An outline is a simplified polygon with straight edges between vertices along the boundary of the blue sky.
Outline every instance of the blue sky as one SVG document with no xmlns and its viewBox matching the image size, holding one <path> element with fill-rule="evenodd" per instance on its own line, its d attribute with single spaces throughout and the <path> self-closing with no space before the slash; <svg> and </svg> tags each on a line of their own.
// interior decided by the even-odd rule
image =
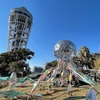
<svg viewBox="0 0 100 100">
<path fill-rule="evenodd" d="M 53 49 L 55 44 L 60 40 L 69 40 L 73 42 L 76 46 L 77 50 L 78 51 L 80 47 L 84 45 L 88 47 L 89 48 L 91 53 L 98 52 L 100 44 L 100 0 L 1 0 L 0 3 L 0 53 L 5 52 L 7 51 L 7 47 L 8 29 L 8 17 L 10 13 L 11 9 L 22 6 L 25 6 L 30 12 L 33 16 L 33 23 L 30 35 L 28 42 L 27 48 L 35 52 L 35 55 L 31 61 L 29 61 L 31 67 L 37 66 L 41 66 L 43 67 L 46 62 L 49 62 L 56 59 L 53 54 Z"/>
</svg>

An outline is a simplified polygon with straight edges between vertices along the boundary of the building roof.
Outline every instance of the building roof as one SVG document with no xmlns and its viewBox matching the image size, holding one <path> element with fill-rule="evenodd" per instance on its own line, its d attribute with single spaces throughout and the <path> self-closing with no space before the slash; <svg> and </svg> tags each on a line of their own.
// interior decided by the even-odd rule
<svg viewBox="0 0 100 100">
<path fill-rule="evenodd" d="M 14 11 L 23 11 L 29 14 L 33 20 L 33 16 L 31 14 L 25 7 L 21 6 L 22 7 L 12 9 L 11 12 L 12 13 Z"/>
</svg>

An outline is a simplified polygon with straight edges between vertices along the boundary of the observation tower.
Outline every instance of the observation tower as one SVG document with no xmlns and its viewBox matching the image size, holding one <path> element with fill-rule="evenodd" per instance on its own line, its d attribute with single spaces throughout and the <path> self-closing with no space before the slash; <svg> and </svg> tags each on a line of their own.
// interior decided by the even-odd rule
<svg viewBox="0 0 100 100">
<path fill-rule="evenodd" d="M 12 51 L 21 49 L 26 48 L 28 41 L 29 36 L 32 24 L 32 22 L 33 18 L 30 12 L 24 7 L 19 7 L 21 8 L 16 8 L 12 9 L 9 16 L 8 29 L 8 51 Z"/>
</svg>

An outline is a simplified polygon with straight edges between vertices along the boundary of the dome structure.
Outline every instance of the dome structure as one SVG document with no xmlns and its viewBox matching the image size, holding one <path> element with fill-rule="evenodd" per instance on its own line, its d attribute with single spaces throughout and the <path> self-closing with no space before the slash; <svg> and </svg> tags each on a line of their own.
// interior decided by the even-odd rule
<svg viewBox="0 0 100 100">
<path fill-rule="evenodd" d="M 54 47 L 54 56 L 59 59 L 66 60 L 67 60 L 73 56 L 76 55 L 76 48 L 74 44 L 75 43 L 70 42 L 72 41 L 66 40 L 60 40 L 59 43 L 58 41 Z"/>
</svg>

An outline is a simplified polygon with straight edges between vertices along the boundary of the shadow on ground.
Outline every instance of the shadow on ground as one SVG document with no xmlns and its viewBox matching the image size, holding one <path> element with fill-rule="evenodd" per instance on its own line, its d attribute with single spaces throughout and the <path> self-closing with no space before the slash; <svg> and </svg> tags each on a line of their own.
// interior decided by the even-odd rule
<svg viewBox="0 0 100 100">
<path fill-rule="evenodd" d="M 74 97 L 69 97 L 63 100 L 80 100 L 85 99 L 85 96 L 72 96 Z"/>
</svg>

